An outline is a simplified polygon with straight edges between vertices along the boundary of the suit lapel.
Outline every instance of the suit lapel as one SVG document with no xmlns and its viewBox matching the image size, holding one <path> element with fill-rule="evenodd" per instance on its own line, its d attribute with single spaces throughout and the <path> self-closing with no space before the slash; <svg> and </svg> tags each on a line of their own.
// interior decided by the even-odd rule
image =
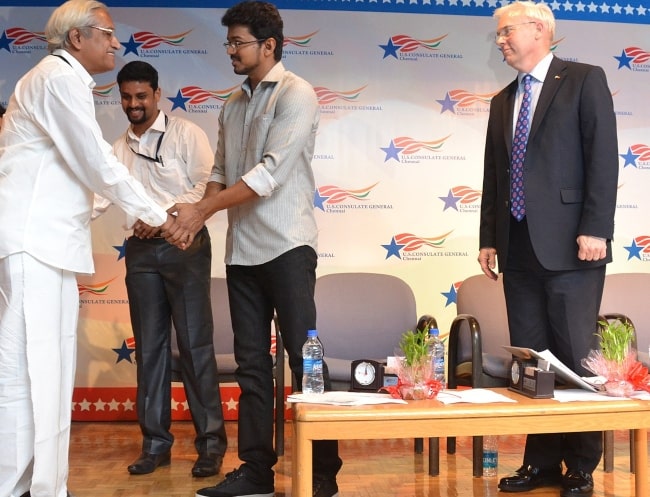
<svg viewBox="0 0 650 497">
<path fill-rule="evenodd" d="M 536 133 L 558 90 L 562 84 L 564 79 L 567 67 L 567 63 L 556 57 L 553 58 L 541 90 L 540 95 L 535 110 L 528 139 L 529 142 L 534 139 Z"/>
<path fill-rule="evenodd" d="M 516 92 L 518 84 L 518 80 L 516 79 L 507 87 L 506 94 L 506 103 L 505 101 L 506 108 L 503 117 L 504 122 L 503 123 L 504 137 L 509 157 L 511 154 L 512 143 L 513 137 L 513 117 Z"/>
</svg>

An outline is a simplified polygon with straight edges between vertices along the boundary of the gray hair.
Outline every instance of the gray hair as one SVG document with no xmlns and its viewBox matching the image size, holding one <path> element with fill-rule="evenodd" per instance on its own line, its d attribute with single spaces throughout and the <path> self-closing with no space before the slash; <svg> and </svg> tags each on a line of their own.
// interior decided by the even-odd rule
<svg viewBox="0 0 650 497">
<path fill-rule="evenodd" d="M 517 1 L 495 9 L 493 16 L 497 21 L 504 15 L 513 15 L 518 14 L 543 23 L 546 27 L 550 35 L 551 41 L 555 35 L 555 19 L 552 11 L 548 5 L 542 2 L 538 3 L 531 1 Z"/>
<path fill-rule="evenodd" d="M 71 29 L 76 28 L 83 28 L 91 26 L 96 22 L 95 11 L 99 9 L 108 10 L 107 6 L 103 3 L 96 0 L 68 0 L 60 6 L 53 12 L 48 21 L 45 28 L 45 35 L 48 45 L 48 50 L 50 53 L 57 49 L 68 49 L 70 42 L 68 34 Z M 89 30 L 83 31 L 84 36 L 90 36 Z"/>
</svg>

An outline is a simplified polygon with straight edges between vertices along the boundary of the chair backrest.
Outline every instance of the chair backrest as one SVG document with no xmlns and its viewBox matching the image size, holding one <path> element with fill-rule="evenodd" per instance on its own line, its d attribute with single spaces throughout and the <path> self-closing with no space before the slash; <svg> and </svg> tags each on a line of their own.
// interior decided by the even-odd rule
<svg viewBox="0 0 650 497">
<path fill-rule="evenodd" d="M 234 345 L 232 325 L 230 314 L 226 278 L 214 277 L 211 280 L 211 296 L 214 332 L 214 346 L 216 354 L 232 354 L 234 350 Z"/>
<path fill-rule="evenodd" d="M 509 358 L 512 356 L 502 346 L 510 344 L 510 339 L 505 299 L 503 291 L 503 278 L 501 274 L 496 282 L 481 274 L 467 277 L 457 291 L 457 314 L 470 314 L 477 320 L 480 326 L 483 353 L 492 356 Z M 469 333 L 462 332 L 460 336 L 460 345 L 459 350 L 463 356 L 459 358 L 459 362 L 471 361 L 471 338 Z"/>
<path fill-rule="evenodd" d="M 650 288 L 650 273 L 617 273 L 606 275 L 604 288 L 600 310 L 602 316 L 613 313 L 623 314 L 631 320 L 636 331 L 637 349 L 641 360 L 647 363 L 650 343 L 650 307 L 646 293 Z"/>
<path fill-rule="evenodd" d="M 389 356 L 393 356 L 403 333 L 410 329 L 414 329 L 417 323 L 416 304 L 415 297 L 409 285 L 399 278 L 391 275 L 372 273 L 339 273 L 322 276 L 316 280 L 315 295 L 317 314 L 317 326 L 320 338 L 324 346 L 324 353 L 334 389 L 349 389 L 351 361 L 357 359 L 384 359 Z"/>
</svg>

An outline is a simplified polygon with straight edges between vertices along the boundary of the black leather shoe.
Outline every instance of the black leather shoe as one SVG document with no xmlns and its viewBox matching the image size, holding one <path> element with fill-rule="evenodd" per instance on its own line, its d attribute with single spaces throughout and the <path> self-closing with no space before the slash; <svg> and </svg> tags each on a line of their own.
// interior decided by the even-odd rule
<svg viewBox="0 0 650 497">
<path fill-rule="evenodd" d="M 170 451 L 158 454 L 148 453 L 144 452 L 140 454 L 139 458 L 127 468 L 129 473 L 135 475 L 148 474 L 153 472 L 157 467 L 169 465 L 171 460 Z"/>
<path fill-rule="evenodd" d="M 539 468 L 528 465 L 520 467 L 513 476 L 503 478 L 499 481 L 498 488 L 504 492 L 524 492 L 532 490 L 539 487 L 559 485 L 562 481 L 561 467 L 547 468 Z"/>
<path fill-rule="evenodd" d="M 562 497 L 591 497 L 593 494 L 593 478 L 591 474 L 580 470 L 567 470 L 567 472 L 562 479 L 562 489 L 560 495 Z"/>
<path fill-rule="evenodd" d="M 192 475 L 195 477 L 206 477 L 216 475 L 221 468 L 223 460 L 223 456 L 208 454 L 199 454 L 197 459 L 192 468 Z"/>
</svg>

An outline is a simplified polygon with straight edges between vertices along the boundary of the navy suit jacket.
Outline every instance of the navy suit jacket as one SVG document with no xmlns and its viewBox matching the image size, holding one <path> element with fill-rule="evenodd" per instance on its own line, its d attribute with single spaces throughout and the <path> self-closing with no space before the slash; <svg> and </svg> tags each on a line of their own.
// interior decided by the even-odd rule
<svg viewBox="0 0 650 497">
<path fill-rule="evenodd" d="M 570 270 L 602 265 L 611 261 L 611 240 L 613 236 L 618 172 L 618 151 L 615 114 L 611 95 L 604 71 L 599 67 L 581 63 L 569 62 L 554 57 L 543 85 L 533 117 L 524 164 L 524 185 L 526 201 L 526 215 L 532 246 L 542 266 L 549 270 Z M 517 84 L 516 79 L 491 100 L 485 149 L 480 231 L 480 247 L 496 247 L 500 272 L 507 264 L 510 215 L 510 156 L 513 132 L 513 113 Z M 607 258 L 594 262 L 580 261 L 577 256 L 578 248 L 576 241 L 577 235 L 589 235 L 607 239 Z"/>
</svg>

